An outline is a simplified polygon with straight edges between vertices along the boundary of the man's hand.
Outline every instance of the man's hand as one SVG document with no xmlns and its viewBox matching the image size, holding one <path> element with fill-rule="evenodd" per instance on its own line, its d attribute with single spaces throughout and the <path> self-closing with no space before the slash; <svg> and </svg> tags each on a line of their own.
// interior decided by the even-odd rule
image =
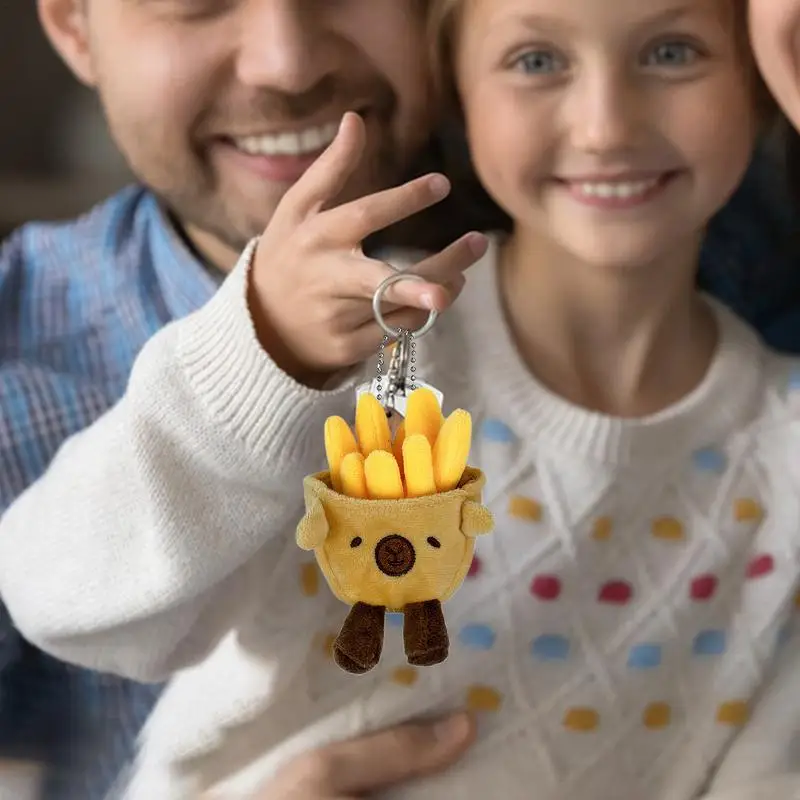
<svg viewBox="0 0 800 800">
<path fill-rule="evenodd" d="M 373 320 L 372 298 L 379 284 L 394 271 L 385 263 L 365 257 L 360 243 L 371 234 L 439 202 L 451 191 L 445 176 L 430 174 L 390 189 L 337 206 L 331 207 L 363 156 L 366 138 L 364 124 L 358 114 L 347 112 L 335 140 L 282 199 L 258 245 L 253 264 L 248 301 L 260 342 L 276 363 L 296 379 L 309 383 L 309 376 L 323 376 L 360 362 L 377 352 L 384 333 Z M 420 327 L 431 309 L 442 311 L 450 305 L 464 286 L 463 272 L 484 254 L 488 245 L 485 235 L 472 232 L 417 265 L 414 270 L 428 280 L 397 282 L 386 291 L 386 322 L 392 326 L 412 330 Z"/>
<path fill-rule="evenodd" d="M 473 720 L 467 714 L 458 714 L 436 722 L 407 724 L 357 739 L 330 745 L 304 755 L 287 764 L 254 800 L 354 800 L 378 790 L 445 769 L 459 759 L 474 740 L 475 728 Z"/>
</svg>

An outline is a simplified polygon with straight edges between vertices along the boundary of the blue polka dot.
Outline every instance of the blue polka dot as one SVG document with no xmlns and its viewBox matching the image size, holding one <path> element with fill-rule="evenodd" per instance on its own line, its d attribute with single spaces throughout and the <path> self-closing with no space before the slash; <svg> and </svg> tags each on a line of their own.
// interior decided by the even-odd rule
<svg viewBox="0 0 800 800">
<path fill-rule="evenodd" d="M 476 650 L 489 650 L 493 647 L 496 637 L 495 633 L 490 626 L 479 624 L 468 624 L 462 628 L 459 634 L 459 641 L 466 647 Z"/>
<path fill-rule="evenodd" d="M 402 627 L 404 619 L 404 614 L 401 612 L 390 612 L 386 614 L 387 623 L 391 626 L 394 627 Z"/>
<path fill-rule="evenodd" d="M 800 369 L 794 368 L 790 374 L 788 383 L 788 387 L 790 391 L 800 391 Z"/>
<path fill-rule="evenodd" d="M 565 637 L 558 635 L 541 635 L 532 641 L 531 646 L 531 654 L 535 659 L 546 661 L 565 660 L 569 657 L 570 645 L 569 640 Z"/>
<path fill-rule="evenodd" d="M 490 418 L 485 420 L 482 425 L 482 433 L 483 437 L 489 440 L 497 442 L 508 443 L 513 442 L 516 438 L 514 434 L 508 426 L 500 420 Z"/>
<path fill-rule="evenodd" d="M 695 468 L 700 471 L 716 473 L 723 473 L 727 467 L 727 458 L 725 454 L 713 448 L 704 448 L 694 452 L 692 457 Z"/>
<path fill-rule="evenodd" d="M 726 635 L 724 631 L 720 630 L 708 630 L 700 633 L 696 636 L 693 645 L 693 653 L 696 655 L 719 655 L 725 652 L 726 648 Z"/>
<path fill-rule="evenodd" d="M 662 658 L 662 649 L 660 645 L 654 644 L 640 644 L 634 646 L 630 649 L 627 663 L 630 668 L 637 669 L 651 669 L 659 666 Z"/>
</svg>

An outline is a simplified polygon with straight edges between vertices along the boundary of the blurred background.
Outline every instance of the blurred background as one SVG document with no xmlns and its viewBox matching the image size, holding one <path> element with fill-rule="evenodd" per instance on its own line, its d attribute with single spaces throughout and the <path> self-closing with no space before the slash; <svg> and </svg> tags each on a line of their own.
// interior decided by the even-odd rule
<svg viewBox="0 0 800 800">
<path fill-rule="evenodd" d="M 106 130 L 93 95 L 77 83 L 48 45 L 39 25 L 33 0 L 0 0 L 0 239 L 20 224 L 32 219 L 56 219 L 76 216 L 130 180 L 129 175 Z"/>
</svg>

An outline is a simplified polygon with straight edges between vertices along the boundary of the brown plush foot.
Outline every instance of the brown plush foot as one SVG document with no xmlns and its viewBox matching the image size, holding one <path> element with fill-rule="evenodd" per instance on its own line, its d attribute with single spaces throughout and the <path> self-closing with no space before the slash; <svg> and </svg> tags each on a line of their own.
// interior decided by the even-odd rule
<svg viewBox="0 0 800 800">
<path fill-rule="evenodd" d="M 435 600 L 407 605 L 404 609 L 404 639 L 405 651 L 409 664 L 417 666 L 431 666 L 446 660 L 449 649 L 449 638 L 440 602 Z"/>
<path fill-rule="evenodd" d="M 345 671 L 356 674 L 362 674 L 367 672 L 378 664 L 381 655 L 384 635 L 385 608 L 357 602 L 351 609 L 333 646 L 333 656 L 336 663 Z"/>
</svg>

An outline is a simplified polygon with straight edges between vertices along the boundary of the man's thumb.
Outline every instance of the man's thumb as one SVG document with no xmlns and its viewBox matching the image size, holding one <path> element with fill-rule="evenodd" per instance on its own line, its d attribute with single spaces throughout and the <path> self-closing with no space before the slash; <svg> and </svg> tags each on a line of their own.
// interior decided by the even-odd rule
<svg viewBox="0 0 800 800">
<path fill-rule="evenodd" d="M 336 764 L 335 790 L 344 794 L 356 794 L 373 791 L 427 774 L 440 771 L 457 761 L 472 743 L 475 736 L 475 722 L 466 712 L 429 722 L 409 723 L 392 728 L 355 740 L 335 745 L 330 753 L 332 763 Z"/>
</svg>

